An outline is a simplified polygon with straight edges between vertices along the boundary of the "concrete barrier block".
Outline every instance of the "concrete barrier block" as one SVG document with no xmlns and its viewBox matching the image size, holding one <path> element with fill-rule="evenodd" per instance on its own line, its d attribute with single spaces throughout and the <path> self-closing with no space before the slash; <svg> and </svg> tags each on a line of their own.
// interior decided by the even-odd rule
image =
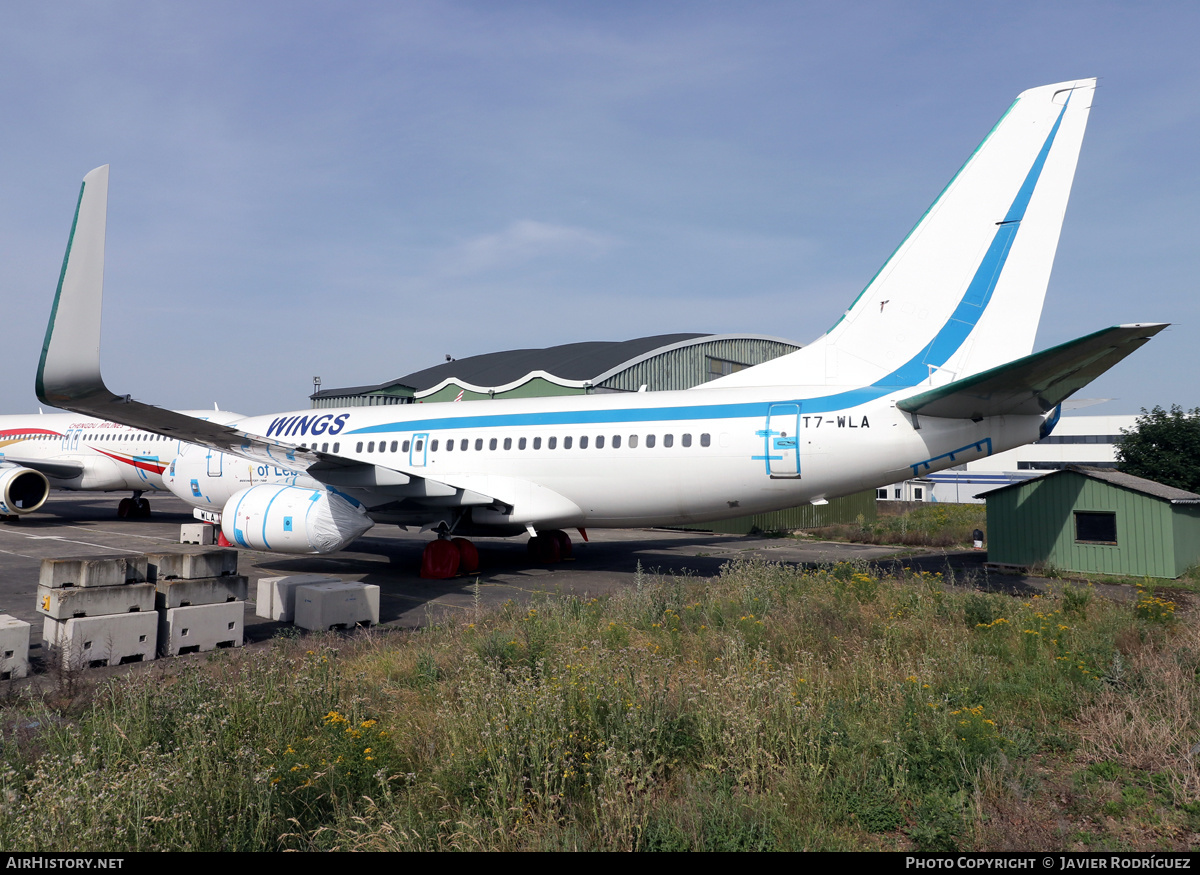
<svg viewBox="0 0 1200 875">
<path fill-rule="evenodd" d="M 295 625 L 311 631 L 323 631 L 335 628 L 349 628 L 359 624 L 377 625 L 379 621 L 379 586 L 338 581 L 334 583 L 306 584 L 297 588 L 295 595 Z"/>
<path fill-rule="evenodd" d="M 285 622 L 293 622 L 295 607 L 295 591 L 297 587 L 308 584 L 337 583 L 340 579 L 323 575 L 307 574 L 265 578 L 261 578 L 257 583 L 256 615 L 263 618 Z"/>
<path fill-rule="evenodd" d="M 46 646 L 61 658 L 64 667 L 73 670 L 104 665 L 116 665 L 154 659 L 156 654 L 158 619 L 158 612 L 139 612 L 135 613 L 56 620 L 47 616 L 43 622 L 43 639 Z"/>
<path fill-rule="evenodd" d="M 156 606 L 160 609 L 224 603 L 235 601 L 245 602 L 248 595 L 248 578 L 243 575 L 227 575 L 200 579 L 182 579 L 160 580 L 154 585 L 157 589 Z"/>
<path fill-rule="evenodd" d="M 235 549 L 203 547 L 182 544 L 166 548 L 147 552 L 147 579 L 153 582 L 169 579 L 201 579 L 237 574 L 238 554 Z"/>
<path fill-rule="evenodd" d="M 0 614 L 0 679 L 21 678 L 28 674 L 29 662 L 28 655 L 31 624 L 6 614 Z"/>
<path fill-rule="evenodd" d="M 159 649 L 161 654 L 171 656 L 206 651 L 221 648 L 242 646 L 244 638 L 244 621 L 245 603 L 232 602 L 172 608 L 158 611 Z"/>
<path fill-rule="evenodd" d="M 53 587 L 38 585 L 37 611 L 57 620 L 119 614 L 142 611 L 154 612 L 155 606 L 155 586 L 149 582 L 116 586 L 92 587 Z"/>
<path fill-rule="evenodd" d="M 199 523 L 195 524 L 181 524 L 180 543 L 204 546 L 210 546 L 215 544 L 215 536 L 216 526 L 208 524 Z"/>
<path fill-rule="evenodd" d="M 138 583 L 147 581 L 147 561 L 145 555 L 139 554 L 113 555 L 49 559 L 42 559 L 39 583 L 43 587 L 84 587 L 117 586 L 129 583 Z"/>
</svg>

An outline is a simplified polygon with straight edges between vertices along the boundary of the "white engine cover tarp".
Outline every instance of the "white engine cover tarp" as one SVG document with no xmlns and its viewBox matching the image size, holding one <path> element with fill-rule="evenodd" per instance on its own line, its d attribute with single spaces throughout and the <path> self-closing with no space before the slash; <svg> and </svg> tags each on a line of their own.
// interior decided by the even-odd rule
<svg viewBox="0 0 1200 875">
<path fill-rule="evenodd" d="M 231 543 L 248 548 L 289 553 L 330 553 L 341 549 L 374 525 L 361 506 L 334 492 L 300 487 L 264 484 L 245 489 L 231 496 L 222 513 L 222 531 Z"/>
</svg>

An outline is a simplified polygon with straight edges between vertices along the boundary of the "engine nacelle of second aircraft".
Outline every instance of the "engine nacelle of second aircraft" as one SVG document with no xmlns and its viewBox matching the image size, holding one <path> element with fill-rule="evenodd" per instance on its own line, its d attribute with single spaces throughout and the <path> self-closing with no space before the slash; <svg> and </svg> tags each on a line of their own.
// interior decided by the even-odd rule
<svg viewBox="0 0 1200 875">
<path fill-rule="evenodd" d="M 39 509 L 48 497 L 50 487 L 47 479 L 41 472 L 28 468 L 17 466 L 0 467 L 0 514 L 11 515 L 21 515 L 30 513 Z"/>
<path fill-rule="evenodd" d="M 231 497 L 222 510 L 222 532 L 230 543 L 249 548 L 282 553 L 324 554 L 340 550 L 372 527 L 373 522 L 366 514 L 362 506 L 343 496 L 328 490 L 283 485 L 263 484 L 244 489 Z"/>
</svg>

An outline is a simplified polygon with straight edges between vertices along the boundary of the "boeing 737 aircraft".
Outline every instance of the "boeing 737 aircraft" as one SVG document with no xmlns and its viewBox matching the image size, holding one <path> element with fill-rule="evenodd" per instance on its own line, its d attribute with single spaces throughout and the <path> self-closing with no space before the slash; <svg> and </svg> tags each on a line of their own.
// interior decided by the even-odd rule
<svg viewBox="0 0 1200 875">
<path fill-rule="evenodd" d="M 132 491 L 132 497 L 120 500 L 116 514 L 121 518 L 147 518 L 151 508 L 142 493 L 164 490 L 162 474 L 171 460 L 181 453 L 182 445 L 161 435 L 114 423 L 71 414 L 0 416 L 0 515 L 19 516 L 38 510 L 47 499 L 50 487 L 86 491 Z M 219 411 L 187 411 L 183 414 L 226 424 L 242 419 L 241 415 Z"/>
<path fill-rule="evenodd" d="M 1037 440 L 1055 427 L 1061 402 L 1147 341 L 1165 324 L 1134 324 L 1108 328 L 1038 353 L 1031 352 L 1095 85 L 1090 78 L 1035 88 L 1019 96 L 834 327 L 804 349 L 686 391 L 475 401 L 452 404 L 287 412 L 220 425 L 140 403 L 107 390 L 100 375 L 99 346 L 108 167 L 95 169 L 84 178 L 38 372 L 37 391 L 44 402 L 208 448 L 183 451 L 169 467 L 164 480 L 173 492 L 219 520 L 226 539 L 242 547 L 291 553 L 327 553 L 341 549 L 377 523 L 416 525 L 439 532 L 425 554 L 430 575 L 442 576 L 475 550 L 458 535 L 530 533 L 534 550 L 551 560 L 565 542 L 564 528 L 670 525 L 745 515 L 823 500 L 953 466 Z"/>
</svg>

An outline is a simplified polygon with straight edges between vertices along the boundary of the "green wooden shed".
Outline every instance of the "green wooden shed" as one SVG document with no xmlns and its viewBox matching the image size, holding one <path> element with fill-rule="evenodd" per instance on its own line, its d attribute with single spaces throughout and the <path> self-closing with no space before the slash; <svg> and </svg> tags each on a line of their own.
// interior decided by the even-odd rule
<svg viewBox="0 0 1200 875">
<path fill-rule="evenodd" d="M 1023 566 L 1048 565 L 1074 572 L 1176 578 L 1200 561 L 1200 495 L 1106 468 L 1072 466 L 981 494 L 987 504 L 988 562 Z"/>
</svg>

